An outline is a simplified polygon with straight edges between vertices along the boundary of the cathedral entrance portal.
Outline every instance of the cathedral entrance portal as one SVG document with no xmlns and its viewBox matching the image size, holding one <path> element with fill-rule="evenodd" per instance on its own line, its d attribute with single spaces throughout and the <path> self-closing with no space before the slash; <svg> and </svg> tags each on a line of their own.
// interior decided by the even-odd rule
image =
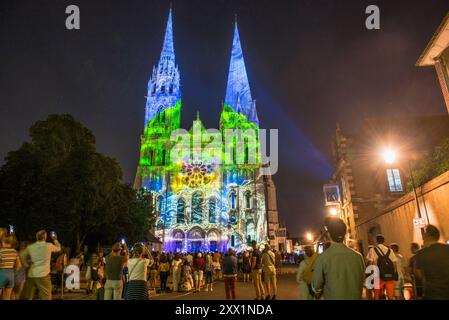
<svg viewBox="0 0 449 320">
<path fill-rule="evenodd" d="M 205 232 L 199 227 L 193 227 L 188 233 L 188 240 L 187 238 L 188 244 L 188 251 L 190 252 L 194 252 L 203 251 L 203 246 L 205 238 Z"/>
</svg>

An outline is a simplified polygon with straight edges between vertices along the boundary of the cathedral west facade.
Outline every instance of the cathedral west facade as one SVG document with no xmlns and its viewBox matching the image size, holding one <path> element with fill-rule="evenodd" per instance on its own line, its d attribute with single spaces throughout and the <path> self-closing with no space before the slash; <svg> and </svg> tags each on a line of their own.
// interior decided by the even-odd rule
<svg viewBox="0 0 449 320">
<path fill-rule="evenodd" d="M 141 137 L 141 154 L 134 187 L 150 190 L 153 198 L 153 208 L 156 218 L 155 235 L 161 239 L 164 251 L 178 252 L 207 251 L 225 251 L 230 247 L 240 250 L 245 249 L 253 239 L 260 243 L 269 243 L 277 247 L 276 237 L 279 226 L 276 202 L 276 190 L 270 175 L 260 175 L 259 121 L 255 103 L 252 98 L 244 61 L 237 23 L 235 27 L 225 98 L 221 110 L 219 129 L 211 132 L 205 129 L 198 115 L 188 132 L 191 138 L 180 142 L 173 139 L 173 133 L 181 128 L 182 100 L 179 69 L 175 62 L 172 16 L 170 9 L 162 51 L 158 65 L 154 67 L 149 81 L 145 113 L 144 131 Z M 238 129 L 243 130 L 244 135 L 225 139 L 227 132 Z M 173 151 L 175 147 L 182 154 L 174 160 Z M 199 136 L 199 143 L 195 143 L 195 138 Z M 245 132 L 257 133 L 251 135 Z M 219 142 L 214 144 L 208 141 Z"/>
</svg>

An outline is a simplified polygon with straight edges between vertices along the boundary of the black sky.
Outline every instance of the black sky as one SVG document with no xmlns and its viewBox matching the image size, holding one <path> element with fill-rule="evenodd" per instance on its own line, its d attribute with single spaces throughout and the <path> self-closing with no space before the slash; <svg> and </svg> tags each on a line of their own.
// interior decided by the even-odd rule
<svg viewBox="0 0 449 320">
<path fill-rule="evenodd" d="M 189 127 L 198 109 L 206 126 L 217 128 L 221 102 L 224 97 L 232 38 L 234 13 L 238 14 L 239 27 L 253 98 L 257 100 L 259 119 L 263 128 L 279 128 L 280 142 L 280 170 L 274 178 L 277 185 L 280 216 L 286 223 L 291 235 L 299 235 L 307 229 L 319 226 L 324 216 L 322 205 L 322 184 L 329 178 L 332 171 L 330 141 L 336 122 L 340 122 L 345 130 L 353 132 L 364 117 L 436 113 L 446 113 L 435 71 L 431 68 L 416 68 L 414 64 L 449 8 L 448 0 L 392 0 L 388 1 L 340 0 L 256 0 L 237 1 L 221 0 L 174 0 L 173 5 L 176 60 L 180 67 L 183 96 L 182 124 Z M 28 129 L 32 123 L 52 113 L 70 113 L 95 133 L 99 150 L 118 159 L 123 168 L 125 179 L 132 182 L 139 156 L 139 137 L 143 128 L 146 85 L 152 68 L 159 58 L 169 5 L 168 1 L 133 0 L 121 1 L 91 0 L 1 0 L 0 5 L 0 159 L 28 138 Z M 376 3 L 381 9 L 381 31 L 365 30 L 365 7 Z M 79 5 L 81 13 L 81 31 L 65 30 L 65 7 L 71 4 Z"/>
</svg>

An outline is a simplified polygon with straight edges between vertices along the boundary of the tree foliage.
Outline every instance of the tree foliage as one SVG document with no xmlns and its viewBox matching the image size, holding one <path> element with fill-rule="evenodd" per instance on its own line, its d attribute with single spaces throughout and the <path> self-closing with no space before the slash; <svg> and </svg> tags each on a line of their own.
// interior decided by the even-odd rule
<svg viewBox="0 0 449 320">
<path fill-rule="evenodd" d="M 0 171 L 0 225 L 13 224 L 20 239 L 33 239 L 35 232 L 39 229 L 55 229 L 64 243 L 78 249 L 85 240 L 92 243 L 96 242 L 111 243 L 123 235 L 133 240 L 145 240 L 153 220 L 151 216 L 151 202 L 150 195 L 144 191 L 135 192 L 130 185 L 122 183 L 122 171 L 117 161 L 96 151 L 94 134 L 69 115 L 51 115 L 46 120 L 36 122 L 30 129 L 31 142 L 25 142 L 18 150 L 9 152 Z"/>
<path fill-rule="evenodd" d="M 440 145 L 436 146 L 432 152 L 418 163 L 413 171 L 414 180 L 416 185 L 420 186 L 444 173 L 449 170 L 449 138 L 444 140 Z M 412 188 L 411 184 L 409 183 L 408 189 L 411 190 Z"/>
</svg>

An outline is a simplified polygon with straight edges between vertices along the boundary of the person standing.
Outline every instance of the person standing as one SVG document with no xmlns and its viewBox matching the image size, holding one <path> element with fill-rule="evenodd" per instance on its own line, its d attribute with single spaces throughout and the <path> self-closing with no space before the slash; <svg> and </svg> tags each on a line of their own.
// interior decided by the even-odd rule
<svg viewBox="0 0 449 320">
<path fill-rule="evenodd" d="M 183 262 L 179 254 L 177 253 L 176 253 L 172 262 L 172 270 L 173 286 L 173 290 L 174 292 L 178 292 L 179 291 L 179 287 L 181 276 L 181 270 Z"/>
<path fill-rule="evenodd" d="M 213 291 L 213 284 L 214 280 L 213 279 L 213 275 L 214 269 L 212 256 L 211 254 L 207 254 L 206 256 L 205 263 L 205 275 L 206 291 Z"/>
<path fill-rule="evenodd" d="M 234 252 L 232 248 L 229 248 L 227 253 L 223 259 L 223 274 L 225 287 L 226 299 L 229 300 L 231 299 L 234 300 L 236 299 L 236 286 L 238 270 L 238 259 L 234 256 Z"/>
<path fill-rule="evenodd" d="M 251 259 L 251 273 L 254 286 L 256 295 L 256 300 L 263 300 L 265 296 L 264 288 L 262 282 L 261 256 L 260 252 L 257 247 L 257 243 L 254 239 L 252 242 L 252 247 L 253 249 Z"/>
<path fill-rule="evenodd" d="M 413 288 L 413 299 L 421 299 L 423 294 L 423 288 L 422 279 L 416 278 L 414 274 L 414 269 L 416 254 L 420 249 L 420 245 L 419 244 L 414 242 L 415 243 L 411 243 L 410 248 L 412 255 L 409 259 L 408 268 L 408 272 L 410 276 L 412 282 Z"/>
<path fill-rule="evenodd" d="M 377 300 L 381 298 L 385 292 L 388 299 L 390 300 L 394 299 L 394 290 L 395 282 L 397 279 L 397 259 L 393 251 L 388 247 L 384 245 L 385 239 L 383 235 L 379 234 L 376 237 L 377 246 L 370 249 L 368 252 L 366 259 L 370 265 L 377 265 L 379 268 L 379 277 L 380 275 L 379 284 L 380 288 L 374 288 L 374 298 Z"/>
<path fill-rule="evenodd" d="M 150 289 L 155 289 L 156 287 L 157 280 L 158 276 L 159 264 L 159 257 L 160 256 L 157 255 L 153 256 L 152 262 L 150 265 L 150 279 L 149 283 Z"/>
<path fill-rule="evenodd" d="M 220 280 L 222 277 L 222 271 L 221 260 L 221 256 L 219 253 L 215 253 L 213 257 L 213 261 L 214 273 L 215 280 Z"/>
<path fill-rule="evenodd" d="M 300 300 L 313 300 L 313 295 L 310 293 L 308 285 L 304 280 L 304 273 L 307 266 L 307 261 L 305 253 L 299 257 L 298 262 L 299 260 L 299 265 L 296 277 L 296 280 L 299 285 L 300 293 Z"/>
<path fill-rule="evenodd" d="M 143 245 L 139 243 L 134 246 L 133 251 L 133 257 L 128 260 L 129 280 L 126 289 L 125 300 L 148 300 L 149 296 L 148 297 L 147 276 L 147 270 L 151 260 L 147 258 L 150 254 L 147 248 Z"/>
<path fill-rule="evenodd" d="M 270 294 L 271 292 L 271 299 L 274 300 L 276 299 L 277 291 L 276 266 L 275 268 L 275 257 L 274 253 L 270 250 L 270 246 L 267 244 L 264 249 L 261 258 L 262 269 L 264 274 L 264 282 L 267 295 L 265 299 L 268 300 L 270 299 Z"/>
<path fill-rule="evenodd" d="M 170 268 L 170 264 L 169 264 L 167 255 L 165 253 L 161 255 L 159 266 L 158 268 L 160 281 L 160 288 L 161 292 L 166 291 L 167 289 L 167 282 L 169 274 Z"/>
<path fill-rule="evenodd" d="M 106 257 L 105 262 L 105 270 L 106 282 L 104 288 L 104 300 L 121 300 L 123 287 L 123 271 L 124 267 L 128 260 L 128 249 L 126 243 L 123 244 L 124 255 L 121 254 L 122 250 L 122 245 L 119 243 L 115 243 L 112 248 L 112 252 Z"/>
<path fill-rule="evenodd" d="M 23 298 L 22 296 L 25 291 L 24 288 L 25 288 L 26 280 L 27 270 L 29 267 L 29 259 L 26 255 L 27 242 L 21 241 L 19 247 L 19 256 L 21 264 L 21 268 L 17 271 L 16 270 L 15 279 L 15 285 L 13 293 L 15 301 L 16 300 L 22 300 Z"/>
<path fill-rule="evenodd" d="M 19 270 L 21 267 L 21 262 L 19 256 L 17 252 L 13 247 L 15 241 L 13 236 L 10 235 L 3 238 L 2 245 L 0 252 L 0 289 L 2 289 L 3 295 L 3 300 L 11 300 L 13 289 L 15 285 L 15 270 Z"/>
<path fill-rule="evenodd" d="M 250 282 L 251 266 L 249 254 L 246 250 L 243 254 L 242 270 L 243 274 L 243 282 Z"/>
<path fill-rule="evenodd" d="M 331 242 L 330 247 L 317 257 L 315 264 L 313 273 L 312 288 L 315 294 L 315 298 L 320 298 L 322 295 L 325 300 L 360 300 L 362 296 L 363 286 L 365 278 L 365 265 L 363 257 L 357 252 L 347 247 L 343 242 L 345 238 L 347 229 L 346 225 L 341 218 L 331 217 L 325 220 L 325 227 L 330 238 Z"/>
<path fill-rule="evenodd" d="M 440 235 L 438 228 L 432 225 L 428 225 L 425 230 L 424 237 L 424 248 L 417 252 L 415 257 L 414 272 L 416 278 L 422 279 L 423 286 L 423 300 L 449 300 L 449 245 L 445 244 L 439 243 Z"/>
<path fill-rule="evenodd" d="M 304 259 L 300 263 L 297 276 L 297 281 L 300 286 L 300 292 L 302 300 L 313 300 L 314 292 L 313 294 L 312 285 L 314 266 L 318 255 L 315 251 L 312 246 L 305 246 Z"/>
<path fill-rule="evenodd" d="M 193 262 L 193 267 L 195 284 L 195 288 L 194 292 L 199 292 L 201 288 L 201 281 L 202 283 L 205 267 L 205 262 L 203 258 L 201 253 L 197 253 L 196 257 Z"/>
<path fill-rule="evenodd" d="M 398 244 L 395 243 L 390 245 L 390 247 L 393 251 L 396 257 L 398 279 L 395 283 L 394 292 L 394 296 L 396 300 L 404 300 L 404 286 L 406 274 L 406 266 L 405 259 L 401 253 L 399 252 L 399 248 Z"/>
<path fill-rule="evenodd" d="M 52 253 L 61 251 L 61 246 L 57 239 L 56 234 L 52 232 L 51 237 L 54 243 L 47 243 L 47 233 L 45 230 L 41 230 L 36 233 L 36 242 L 28 246 L 25 251 L 24 256 L 29 257 L 31 265 L 28 271 L 27 288 L 27 295 L 29 300 L 33 300 L 37 291 L 38 297 L 42 300 L 52 300 L 52 285 L 50 276 L 51 266 L 51 257 Z"/>
</svg>

